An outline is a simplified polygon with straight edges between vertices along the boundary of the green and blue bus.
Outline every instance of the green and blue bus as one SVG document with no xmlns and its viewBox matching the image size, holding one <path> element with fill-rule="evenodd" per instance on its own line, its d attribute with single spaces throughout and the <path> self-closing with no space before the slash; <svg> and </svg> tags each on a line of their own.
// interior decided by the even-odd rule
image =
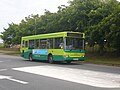
<svg viewBox="0 0 120 90">
<path fill-rule="evenodd" d="M 32 61 L 33 60 L 45 60 L 49 62 L 49 63 L 53 63 L 55 61 L 64 61 L 68 63 L 71 63 L 71 61 L 83 61 L 85 60 L 85 56 L 84 43 L 85 35 L 84 33 L 76 32 L 56 32 L 58 33 L 53 33 L 45 34 L 35 35 L 22 37 L 21 42 L 21 47 L 20 52 L 21 50 L 21 56 L 24 58 L 28 59 Z"/>
</svg>

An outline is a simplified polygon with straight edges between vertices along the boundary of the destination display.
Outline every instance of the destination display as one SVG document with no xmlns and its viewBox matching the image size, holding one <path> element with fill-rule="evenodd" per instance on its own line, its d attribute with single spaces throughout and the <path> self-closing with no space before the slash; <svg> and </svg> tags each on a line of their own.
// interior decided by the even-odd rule
<svg viewBox="0 0 120 90">
<path fill-rule="evenodd" d="M 82 32 L 81 34 L 75 33 L 67 33 L 67 36 L 74 37 L 83 37 L 83 36 Z"/>
</svg>

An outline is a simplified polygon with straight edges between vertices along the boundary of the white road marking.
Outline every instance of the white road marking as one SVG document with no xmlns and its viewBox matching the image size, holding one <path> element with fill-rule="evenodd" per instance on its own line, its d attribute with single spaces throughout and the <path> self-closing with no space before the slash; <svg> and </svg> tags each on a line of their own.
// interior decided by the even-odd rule
<svg viewBox="0 0 120 90">
<path fill-rule="evenodd" d="M 23 84 L 28 84 L 28 82 L 23 81 L 15 79 L 14 79 L 10 76 L 6 76 L 0 75 L 0 79 L 6 79 L 16 82 Z"/>
<path fill-rule="evenodd" d="M 7 69 L 0 69 L 0 71 L 7 71 Z"/>
<path fill-rule="evenodd" d="M 25 67 L 17 68 L 13 68 L 13 70 L 16 70 L 30 73 L 34 74 L 41 75 L 54 78 L 60 79 L 73 82 L 83 84 L 92 86 L 96 87 L 107 88 L 120 88 L 120 76 L 119 74 L 115 74 L 102 72 L 87 70 L 78 69 L 68 68 L 63 67 L 51 66 L 35 66 L 31 67 Z"/>
<path fill-rule="evenodd" d="M 0 61 L 0 63 L 5 62 L 11 62 L 13 60 L 6 60 L 4 61 Z"/>
</svg>

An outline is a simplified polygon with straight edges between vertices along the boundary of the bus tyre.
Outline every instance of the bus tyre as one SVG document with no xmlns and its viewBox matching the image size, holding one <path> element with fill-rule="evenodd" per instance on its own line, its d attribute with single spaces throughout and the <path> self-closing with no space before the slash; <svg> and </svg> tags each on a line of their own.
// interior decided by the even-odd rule
<svg viewBox="0 0 120 90">
<path fill-rule="evenodd" d="M 53 62 L 53 56 L 52 55 L 48 55 L 48 62 L 51 64 L 53 64 L 54 60 Z"/>
<path fill-rule="evenodd" d="M 29 61 L 33 61 L 32 54 L 29 54 Z"/>
<path fill-rule="evenodd" d="M 66 61 L 67 64 L 71 64 L 71 61 Z"/>
</svg>

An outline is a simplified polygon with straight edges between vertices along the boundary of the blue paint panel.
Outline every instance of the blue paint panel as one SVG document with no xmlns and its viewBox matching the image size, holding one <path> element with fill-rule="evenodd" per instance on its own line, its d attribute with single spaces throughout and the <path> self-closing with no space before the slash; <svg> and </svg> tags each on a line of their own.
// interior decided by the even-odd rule
<svg viewBox="0 0 120 90">
<path fill-rule="evenodd" d="M 38 54 L 47 55 L 48 54 L 48 50 L 44 49 L 33 49 L 32 54 Z"/>
</svg>

